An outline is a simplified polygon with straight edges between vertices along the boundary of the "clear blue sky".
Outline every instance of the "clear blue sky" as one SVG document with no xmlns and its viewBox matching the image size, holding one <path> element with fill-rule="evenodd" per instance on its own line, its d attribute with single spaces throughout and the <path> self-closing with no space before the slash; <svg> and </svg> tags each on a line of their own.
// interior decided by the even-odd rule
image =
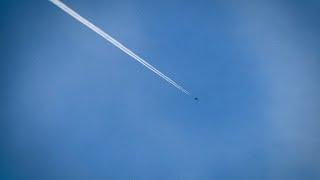
<svg viewBox="0 0 320 180">
<path fill-rule="evenodd" d="M 247 3 L 233 0 L 174 1 L 84 0 L 64 0 L 66 4 L 107 32 L 201 99 L 198 103 L 174 88 L 115 47 L 47 1 L 12 1 L 0 2 L 1 93 L 0 140 L 0 179 L 109 179 L 116 180 L 129 179 L 182 180 L 215 179 L 227 180 L 236 179 L 292 179 L 320 179 L 320 136 L 319 131 L 320 53 L 320 4 L 316 1 L 259 1 Z"/>
</svg>

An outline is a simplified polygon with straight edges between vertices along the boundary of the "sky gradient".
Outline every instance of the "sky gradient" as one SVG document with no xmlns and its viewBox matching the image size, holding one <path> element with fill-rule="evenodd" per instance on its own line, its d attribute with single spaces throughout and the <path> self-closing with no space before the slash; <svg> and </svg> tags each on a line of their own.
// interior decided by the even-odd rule
<svg viewBox="0 0 320 180">
<path fill-rule="evenodd" d="M 266 0 L 250 2 L 230 0 L 224 1 L 217 0 L 187 1 L 71 0 L 62 1 L 118 40 L 199 98 L 199 102 L 180 92 L 118 49 L 75 20 L 48 1 L 13 1 L 0 2 L 1 39 L 0 44 L 1 51 L 0 130 L 0 179 L 110 179 L 114 180 L 131 179 L 181 179 L 186 180 L 211 179 L 236 180 L 243 179 L 281 180 L 285 179 L 298 180 L 302 179 L 313 180 L 320 179 L 320 121 L 320 60 L 320 3 L 316 1 L 304 1 Z"/>
</svg>

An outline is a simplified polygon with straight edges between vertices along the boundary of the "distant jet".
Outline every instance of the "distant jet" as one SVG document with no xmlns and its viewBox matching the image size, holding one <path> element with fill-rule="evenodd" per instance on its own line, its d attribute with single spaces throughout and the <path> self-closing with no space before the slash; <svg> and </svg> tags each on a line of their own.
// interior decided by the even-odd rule
<svg viewBox="0 0 320 180">
<path fill-rule="evenodd" d="M 194 100 L 198 101 L 199 100 L 196 96 L 194 99 Z"/>
</svg>

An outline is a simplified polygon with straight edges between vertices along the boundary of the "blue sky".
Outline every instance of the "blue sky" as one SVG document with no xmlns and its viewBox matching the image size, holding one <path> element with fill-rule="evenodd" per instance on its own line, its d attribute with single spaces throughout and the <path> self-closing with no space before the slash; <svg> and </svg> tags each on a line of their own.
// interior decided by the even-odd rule
<svg viewBox="0 0 320 180">
<path fill-rule="evenodd" d="M 0 177 L 4 179 L 190 179 L 320 179 L 320 157 L 319 112 L 320 24 L 318 20 L 320 5 L 317 1 L 257 1 L 253 2 L 225 1 L 134 1 L 64 0 L 65 3 L 131 49 L 201 99 L 198 103 L 174 88 L 115 47 L 47 1 L 17 1 L 0 2 L 1 37 L 0 46 L 2 54 L 1 63 L 1 124 Z"/>
</svg>

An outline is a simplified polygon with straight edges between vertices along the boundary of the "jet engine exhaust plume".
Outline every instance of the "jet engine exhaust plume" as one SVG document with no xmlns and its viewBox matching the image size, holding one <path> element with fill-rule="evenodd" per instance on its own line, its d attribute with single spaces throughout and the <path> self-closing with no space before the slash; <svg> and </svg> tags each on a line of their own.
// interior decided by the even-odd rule
<svg viewBox="0 0 320 180">
<path fill-rule="evenodd" d="M 95 32 L 103 38 L 111 43 L 140 63 L 153 72 L 159 76 L 179 90 L 184 93 L 188 95 L 191 95 L 191 93 L 167 76 L 165 75 L 153 66 L 126 47 L 101 29 L 93 24 L 89 21 L 70 8 L 62 2 L 59 0 L 48 0 L 58 7 L 77 20 Z"/>
</svg>

